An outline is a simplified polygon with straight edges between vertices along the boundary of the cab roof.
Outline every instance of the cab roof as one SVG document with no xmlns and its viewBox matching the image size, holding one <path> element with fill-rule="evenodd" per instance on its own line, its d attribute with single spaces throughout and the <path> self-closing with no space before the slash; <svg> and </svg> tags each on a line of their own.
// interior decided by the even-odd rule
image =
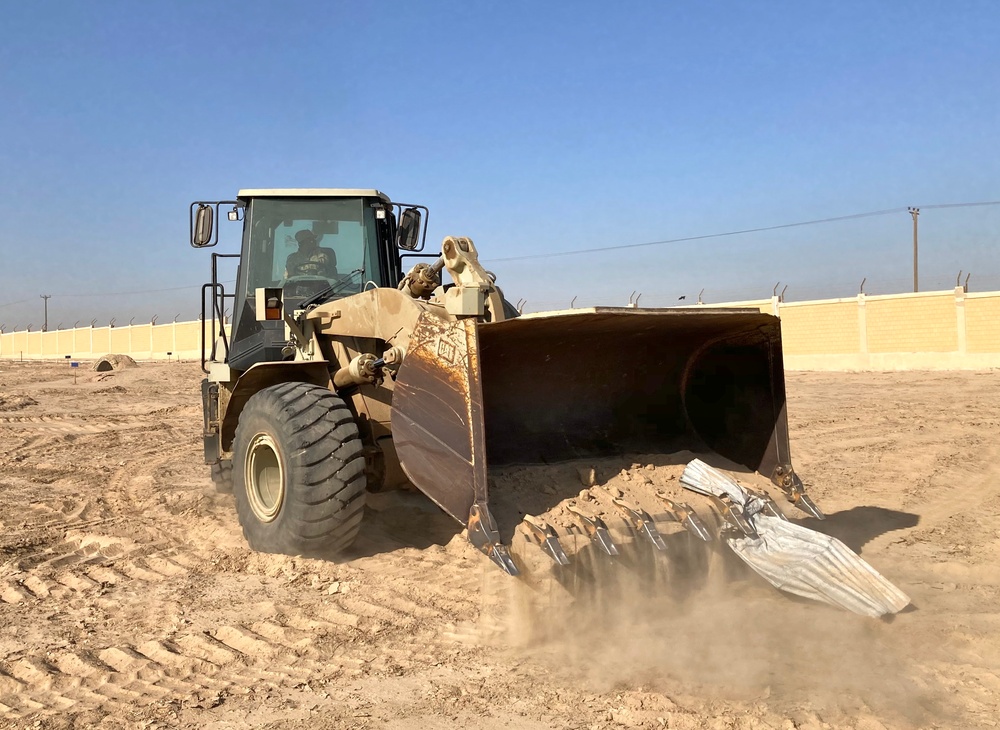
<svg viewBox="0 0 1000 730">
<path fill-rule="evenodd" d="M 296 188 L 294 189 L 245 189 L 239 191 L 238 198 L 242 199 L 264 197 L 377 197 L 388 203 L 390 199 L 387 195 L 375 189 L 343 189 L 321 188 Z"/>
</svg>

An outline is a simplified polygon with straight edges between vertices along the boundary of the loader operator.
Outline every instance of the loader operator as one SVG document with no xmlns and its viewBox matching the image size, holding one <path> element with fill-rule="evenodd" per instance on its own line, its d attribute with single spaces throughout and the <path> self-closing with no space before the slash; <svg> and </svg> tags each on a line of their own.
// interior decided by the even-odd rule
<svg viewBox="0 0 1000 730">
<path fill-rule="evenodd" d="M 285 271 L 285 279 L 297 276 L 312 276 L 330 278 L 337 274 L 336 263 L 336 254 L 334 250 L 319 246 L 319 237 L 310 230 L 299 230 L 294 236 L 300 250 L 290 254 L 286 260 Z"/>
</svg>

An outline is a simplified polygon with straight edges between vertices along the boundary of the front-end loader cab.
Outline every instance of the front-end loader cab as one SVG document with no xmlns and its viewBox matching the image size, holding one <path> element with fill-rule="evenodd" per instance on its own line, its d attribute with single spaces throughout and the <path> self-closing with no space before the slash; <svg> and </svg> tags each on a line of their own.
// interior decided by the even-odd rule
<svg viewBox="0 0 1000 730">
<path fill-rule="evenodd" d="M 230 367 L 242 371 L 257 363 L 282 360 L 287 342 L 284 321 L 258 317 L 256 292 L 261 289 L 281 289 L 284 312 L 291 312 L 308 299 L 322 293 L 329 299 L 352 295 L 372 286 L 395 286 L 403 276 L 396 241 L 396 218 L 389 198 L 377 190 L 242 190 L 233 205 L 243 223 L 240 265 L 232 305 L 232 325 L 227 360 Z M 204 238 L 204 226 L 195 225 L 194 230 Z"/>
<path fill-rule="evenodd" d="M 242 189 L 234 201 L 194 202 L 191 207 L 191 245 L 198 248 L 214 246 L 219 242 L 219 230 L 214 226 L 221 206 L 231 205 L 227 219 L 244 223 L 240 254 L 213 254 L 213 282 L 205 287 L 216 301 L 202 318 L 212 317 L 212 333 L 224 324 L 226 310 L 231 307 L 232 325 L 228 333 L 219 332 L 223 353 L 213 346 L 211 357 L 203 352 L 203 360 L 222 360 L 239 372 L 259 363 L 287 359 L 284 321 L 257 316 L 258 291 L 280 289 L 283 311 L 292 312 L 301 304 L 321 296 L 326 301 L 345 297 L 373 287 L 395 287 L 403 277 L 401 256 L 419 256 L 426 239 L 426 207 L 394 203 L 382 192 L 372 189 Z M 217 261 L 220 257 L 240 259 L 235 290 L 227 293 L 218 280 Z"/>
</svg>

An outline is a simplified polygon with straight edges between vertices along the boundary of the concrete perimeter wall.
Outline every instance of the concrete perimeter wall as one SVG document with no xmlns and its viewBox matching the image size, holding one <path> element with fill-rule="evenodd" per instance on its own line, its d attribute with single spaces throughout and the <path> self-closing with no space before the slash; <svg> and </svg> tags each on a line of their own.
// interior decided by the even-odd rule
<svg viewBox="0 0 1000 730">
<path fill-rule="evenodd" d="M 778 298 L 697 306 L 702 307 L 751 307 L 780 316 L 782 324 L 784 359 L 787 370 L 899 370 L 918 369 L 941 370 L 1000 368 L 1000 291 L 970 294 L 959 288 L 951 291 L 870 296 L 860 294 L 855 298 L 783 303 Z M 129 354 L 137 360 L 180 359 L 197 360 L 201 355 L 201 321 L 154 325 L 148 324 L 120 327 L 83 328 L 45 332 L 16 332 L 0 334 L 0 358 L 5 359 L 95 359 L 107 353 Z M 210 323 L 206 327 L 206 341 L 211 342 Z"/>
<path fill-rule="evenodd" d="M 90 327 L 43 332 L 39 331 L 29 332 L 23 331 L 0 334 L 0 359 L 51 360 L 67 358 L 85 360 L 96 359 L 109 353 L 126 354 L 137 360 L 164 360 L 169 359 L 198 360 L 201 355 L 202 321 L 189 321 L 158 325 L 146 324 L 117 327 Z M 211 322 L 205 325 L 206 342 L 211 343 Z"/>
<path fill-rule="evenodd" d="M 1000 367 L 1000 292 L 967 293 L 960 287 L 950 291 L 869 296 L 861 293 L 855 298 L 786 303 L 776 299 L 699 306 L 724 307 L 743 306 L 778 315 L 781 319 L 785 366 L 787 370 L 886 371 L 918 369 L 927 370 L 983 369 Z"/>
</svg>

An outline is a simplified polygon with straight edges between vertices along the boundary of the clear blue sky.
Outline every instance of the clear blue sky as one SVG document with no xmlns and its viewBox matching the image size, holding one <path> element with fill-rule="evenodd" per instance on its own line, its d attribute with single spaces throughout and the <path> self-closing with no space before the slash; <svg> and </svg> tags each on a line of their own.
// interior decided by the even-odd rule
<svg viewBox="0 0 1000 730">
<path fill-rule="evenodd" d="M 907 213 L 822 226 L 571 257 L 489 263 L 494 259 L 696 235 L 911 205 L 1000 199 L 1000 3 L 994 2 L 483 2 L 35 2 L 0 4 L 0 325 L 41 325 L 43 293 L 49 293 L 50 328 L 78 320 L 191 319 L 199 312 L 198 286 L 208 275 L 210 256 L 187 245 L 189 201 L 232 197 L 240 187 L 377 187 L 396 199 L 430 206 L 430 241 L 450 234 L 471 236 L 511 300 L 527 299 L 529 309 L 625 302 L 635 289 L 650 306 L 695 298 L 703 287 L 708 301 L 769 295 L 775 282 L 789 285 L 788 298 L 853 295 L 863 276 L 870 292 L 906 291 L 911 281 L 911 223 Z M 928 210 L 921 217 L 921 288 L 950 288 L 960 268 L 972 272 L 971 289 L 1000 288 L 1000 207 Z"/>
</svg>

